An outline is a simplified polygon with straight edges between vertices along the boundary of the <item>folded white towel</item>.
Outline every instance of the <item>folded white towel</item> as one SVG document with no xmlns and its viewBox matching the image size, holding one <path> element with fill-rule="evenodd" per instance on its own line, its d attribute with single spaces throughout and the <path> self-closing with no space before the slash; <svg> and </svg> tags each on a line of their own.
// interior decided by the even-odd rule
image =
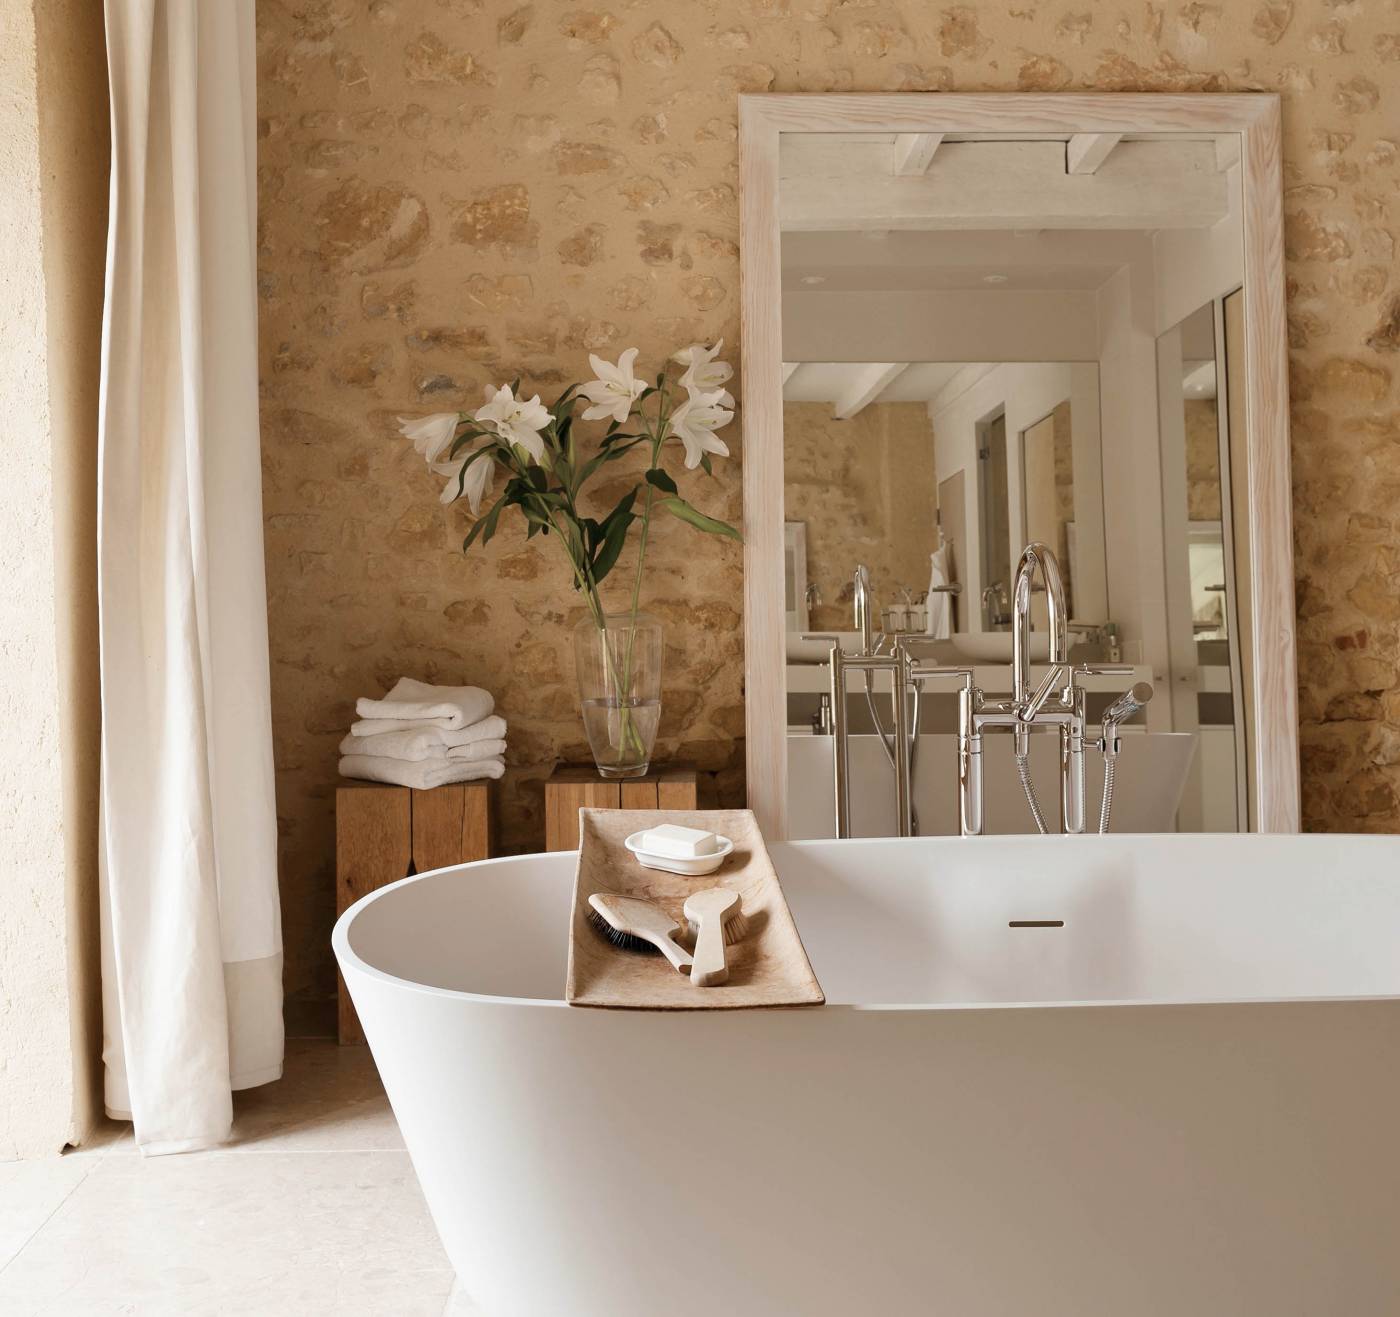
<svg viewBox="0 0 1400 1317">
<path fill-rule="evenodd" d="M 447 750 L 447 757 L 450 762 L 474 762 L 503 756 L 506 749 L 506 742 L 503 740 L 481 741 L 461 746 L 452 747 Z"/>
<path fill-rule="evenodd" d="M 504 773 L 504 759 L 498 758 L 469 761 L 441 759 L 410 761 L 370 755 L 346 755 L 339 760 L 339 773 L 345 777 L 388 783 L 424 790 L 447 784 L 484 778 L 499 779 Z"/>
<path fill-rule="evenodd" d="M 379 699 L 359 698 L 355 710 L 361 719 L 393 721 L 394 726 L 384 726 L 383 731 L 433 727 L 446 731 L 457 731 L 483 720 L 492 714 L 495 700 L 489 692 L 474 686 L 451 687 L 435 686 L 406 677 L 401 679 L 385 697 Z"/>
<path fill-rule="evenodd" d="M 418 742 L 431 733 L 395 732 L 382 736 L 364 737 L 348 736 L 343 739 L 339 747 L 341 755 L 357 757 L 370 757 L 410 762 L 442 761 L 466 762 L 501 757 L 506 749 L 505 739 L 477 740 L 464 745 L 448 747 L 439 742 Z"/>
<path fill-rule="evenodd" d="M 415 723 L 407 730 L 382 730 L 382 723 L 398 720 L 369 719 L 354 723 L 349 734 L 340 744 L 340 753 L 347 755 L 364 754 L 385 756 L 414 761 L 447 756 L 454 750 L 490 743 L 499 743 L 503 748 L 507 725 L 502 717 L 492 716 L 459 731 L 445 731 Z M 360 728 L 370 729 L 361 733 Z"/>
</svg>

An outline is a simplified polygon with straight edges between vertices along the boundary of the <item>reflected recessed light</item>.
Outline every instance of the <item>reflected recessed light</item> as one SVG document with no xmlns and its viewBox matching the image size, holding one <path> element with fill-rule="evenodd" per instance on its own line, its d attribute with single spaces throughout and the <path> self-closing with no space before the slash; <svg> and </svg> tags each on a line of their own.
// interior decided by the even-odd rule
<svg viewBox="0 0 1400 1317">
<path fill-rule="evenodd" d="M 818 274 L 808 274 L 800 277 L 800 282 L 805 285 L 819 285 L 827 282 L 827 276 Z"/>
<path fill-rule="evenodd" d="M 982 282 L 990 284 L 1003 284 L 1009 281 L 1009 276 L 1002 273 L 993 273 L 982 276 Z"/>
</svg>

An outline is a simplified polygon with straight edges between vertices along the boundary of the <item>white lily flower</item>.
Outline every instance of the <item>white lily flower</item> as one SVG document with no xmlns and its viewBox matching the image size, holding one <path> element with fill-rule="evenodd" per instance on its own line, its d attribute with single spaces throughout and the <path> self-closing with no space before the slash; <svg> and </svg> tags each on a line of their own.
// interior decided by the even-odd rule
<svg viewBox="0 0 1400 1317">
<path fill-rule="evenodd" d="M 538 433 L 554 419 L 541 403 L 538 395 L 528 400 L 516 399 L 510 386 L 506 385 L 493 392 L 489 385 L 486 389 L 487 403 L 475 413 L 474 419 L 485 428 L 492 431 L 509 444 L 517 445 L 526 450 L 535 462 L 542 462 L 545 444 Z"/>
<path fill-rule="evenodd" d="M 610 417 L 619 424 L 626 422 L 635 400 L 646 388 L 646 382 L 635 377 L 633 366 L 638 353 L 638 348 L 629 348 L 622 353 L 615 366 L 590 353 L 589 362 L 597 378 L 581 386 L 580 392 L 592 405 L 583 412 L 582 418 L 587 421 Z"/>
<path fill-rule="evenodd" d="M 685 449 L 685 464 L 688 470 L 699 466 L 705 452 L 728 457 L 729 450 L 723 441 L 715 437 L 713 431 L 724 426 L 732 419 L 733 413 L 722 405 L 727 393 L 723 389 L 707 392 L 689 391 L 687 398 L 668 418 L 668 437 L 679 438 Z"/>
<path fill-rule="evenodd" d="M 720 405 L 733 408 L 735 399 L 723 386 L 733 376 L 733 367 L 728 363 L 716 359 L 723 345 L 723 339 L 719 339 L 710 349 L 701 344 L 695 344 L 676 353 L 671 360 L 687 368 L 679 380 L 688 392 L 708 392 L 719 391 L 721 395 Z"/>
<path fill-rule="evenodd" d="M 447 462 L 433 464 L 432 469 L 436 474 L 449 477 L 440 498 L 444 504 L 449 504 L 463 496 L 467 498 L 472 515 L 478 515 L 483 497 L 492 486 L 496 464 L 495 456 L 486 456 L 470 463 L 459 495 L 458 490 L 462 469 L 472 456 L 472 452 L 467 452 Z"/>
<path fill-rule="evenodd" d="M 451 444 L 460 418 L 460 414 L 443 412 L 417 418 L 397 417 L 401 433 L 413 442 L 415 448 L 431 466 Z"/>
</svg>

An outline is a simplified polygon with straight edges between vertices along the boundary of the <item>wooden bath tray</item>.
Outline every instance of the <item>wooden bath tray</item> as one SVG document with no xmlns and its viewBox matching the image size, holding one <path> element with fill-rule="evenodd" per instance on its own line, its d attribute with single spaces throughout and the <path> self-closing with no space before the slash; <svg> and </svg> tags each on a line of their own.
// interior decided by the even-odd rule
<svg viewBox="0 0 1400 1317">
<path fill-rule="evenodd" d="M 807 957 L 752 811 L 691 811 L 584 809 L 580 809 L 580 844 L 572 910 L 566 998 L 571 1005 L 616 1008 L 685 1010 L 820 1005 L 826 1000 Z M 727 948 L 730 973 L 727 984 L 698 988 L 660 956 L 621 950 L 606 940 L 588 921 L 588 897 L 598 891 L 611 891 L 655 901 L 685 927 L 682 905 L 691 892 L 720 885 L 739 892 L 749 931 L 741 941 Z M 701 877 L 686 877 L 642 867 L 623 844 L 627 835 L 664 823 L 705 829 L 733 839 L 734 849 L 717 872 Z"/>
</svg>

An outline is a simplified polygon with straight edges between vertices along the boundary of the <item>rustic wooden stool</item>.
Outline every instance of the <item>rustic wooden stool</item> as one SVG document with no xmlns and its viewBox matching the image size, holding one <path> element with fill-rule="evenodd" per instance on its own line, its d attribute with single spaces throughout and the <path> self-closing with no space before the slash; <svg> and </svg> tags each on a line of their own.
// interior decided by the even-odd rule
<svg viewBox="0 0 1400 1317">
<path fill-rule="evenodd" d="M 487 780 L 444 785 L 427 791 L 372 783 L 339 785 L 336 794 L 336 834 L 337 916 L 365 894 L 411 874 L 490 857 L 493 843 L 493 793 Z M 364 1037 L 342 978 L 339 983 L 339 1042 L 364 1043 Z"/>
<path fill-rule="evenodd" d="M 545 784 L 546 851 L 575 850 L 579 843 L 579 807 L 694 810 L 698 808 L 698 778 L 694 768 L 678 766 L 656 768 L 643 777 L 619 780 L 603 778 L 593 765 L 559 764 Z"/>
</svg>

